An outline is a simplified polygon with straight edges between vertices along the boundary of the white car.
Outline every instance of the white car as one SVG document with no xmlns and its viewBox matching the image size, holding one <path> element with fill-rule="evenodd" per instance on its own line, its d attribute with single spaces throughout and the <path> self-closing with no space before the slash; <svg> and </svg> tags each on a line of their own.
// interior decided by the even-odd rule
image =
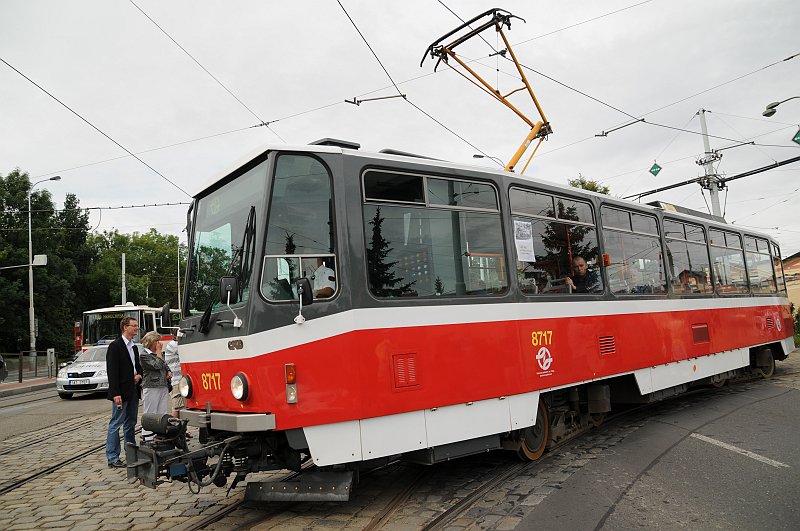
<svg viewBox="0 0 800 531">
<path fill-rule="evenodd" d="M 56 388 L 59 396 L 63 399 L 69 399 L 76 393 L 108 393 L 108 378 L 106 370 L 106 356 L 108 344 L 92 346 L 82 353 L 70 364 L 58 371 L 56 382 Z M 143 349 L 142 345 L 136 345 L 141 353 Z"/>
</svg>

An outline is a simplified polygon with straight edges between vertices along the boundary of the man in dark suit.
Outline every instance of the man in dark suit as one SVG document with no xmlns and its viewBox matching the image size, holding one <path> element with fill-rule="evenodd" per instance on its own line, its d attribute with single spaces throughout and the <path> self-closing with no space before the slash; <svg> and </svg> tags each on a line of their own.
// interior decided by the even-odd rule
<svg viewBox="0 0 800 531">
<path fill-rule="evenodd" d="M 123 428 L 125 444 L 135 444 L 135 428 L 137 421 L 139 398 L 138 386 L 141 381 L 142 370 L 139 361 L 138 351 L 133 340 L 139 330 L 137 319 L 130 317 L 125 317 L 120 321 L 121 336 L 110 344 L 107 351 L 106 362 L 109 386 L 108 399 L 112 401 L 112 412 L 107 431 L 106 450 L 106 455 L 109 467 L 121 468 L 126 466 L 120 459 L 121 449 L 120 445 L 119 428 Z"/>
</svg>

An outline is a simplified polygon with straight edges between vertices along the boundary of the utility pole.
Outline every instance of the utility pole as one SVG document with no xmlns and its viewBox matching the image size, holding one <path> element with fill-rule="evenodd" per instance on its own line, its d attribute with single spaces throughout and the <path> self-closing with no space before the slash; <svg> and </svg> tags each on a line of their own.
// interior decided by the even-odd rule
<svg viewBox="0 0 800 531">
<path fill-rule="evenodd" d="M 710 147 L 705 117 L 706 109 L 700 109 L 697 114 L 700 118 L 701 127 L 705 152 L 704 156 L 699 159 L 696 163 L 704 167 L 705 176 L 698 181 L 702 188 L 708 190 L 711 198 L 712 210 L 713 215 L 722 217 L 719 199 L 719 191 L 725 188 L 725 183 L 721 181 L 714 169 L 713 164 L 721 159 L 722 155 L 717 152 L 713 152 Z"/>
<path fill-rule="evenodd" d="M 126 273 L 125 260 L 125 253 L 122 253 L 121 258 L 121 304 L 125 305 L 127 301 Z"/>
</svg>

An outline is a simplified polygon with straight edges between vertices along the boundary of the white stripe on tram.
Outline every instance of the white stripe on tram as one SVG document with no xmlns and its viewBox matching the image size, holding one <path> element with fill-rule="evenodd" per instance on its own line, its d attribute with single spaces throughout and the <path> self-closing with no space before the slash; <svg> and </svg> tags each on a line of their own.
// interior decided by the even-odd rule
<svg viewBox="0 0 800 531">
<path fill-rule="evenodd" d="M 740 308 L 755 308 L 787 304 L 787 299 L 779 297 L 748 298 L 670 299 L 580 301 L 466 304 L 439 306 L 422 306 L 367 308 L 355 309 L 307 320 L 301 325 L 294 324 L 245 336 L 236 336 L 181 345 L 181 360 L 188 363 L 249 358 L 337 336 L 351 331 L 390 329 L 424 326 L 435 326 L 519 321 L 523 320 L 607 316 Z M 234 339 L 242 339 L 245 348 L 230 351 L 227 344 Z M 781 318 L 777 311 L 774 318 Z"/>
</svg>

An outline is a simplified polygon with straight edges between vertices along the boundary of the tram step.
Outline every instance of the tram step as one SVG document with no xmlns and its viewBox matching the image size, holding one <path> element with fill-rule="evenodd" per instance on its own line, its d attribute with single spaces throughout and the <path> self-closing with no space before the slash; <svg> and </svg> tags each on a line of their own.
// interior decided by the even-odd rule
<svg viewBox="0 0 800 531">
<path fill-rule="evenodd" d="M 353 487 L 354 475 L 353 471 L 316 471 L 318 472 L 303 473 L 296 477 L 289 480 L 281 481 L 248 482 L 245 493 L 245 500 L 252 501 L 348 501 Z"/>
</svg>

